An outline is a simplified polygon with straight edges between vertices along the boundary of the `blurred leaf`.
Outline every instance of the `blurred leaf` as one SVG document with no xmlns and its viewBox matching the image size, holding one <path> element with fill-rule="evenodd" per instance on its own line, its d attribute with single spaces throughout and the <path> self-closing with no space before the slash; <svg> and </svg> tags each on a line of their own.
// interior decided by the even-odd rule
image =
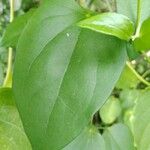
<svg viewBox="0 0 150 150">
<path fill-rule="evenodd" d="M 133 116 L 134 118 L 133 114 L 134 108 L 139 96 L 141 91 L 140 90 L 132 89 L 124 89 L 120 94 L 120 98 L 121 104 L 123 111 L 123 115 L 122 113 L 123 117 L 122 115 L 123 118 L 122 118 L 125 124 L 129 126 L 128 127 L 132 130 L 130 131 L 133 131 Z"/>
<path fill-rule="evenodd" d="M 21 7 L 22 0 L 14 0 L 14 11 L 18 11 Z"/>
<path fill-rule="evenodd" d="M 18 42 L 19 38 L 21 35 L 23 31 L 23 30 L 27 24 L 28 21 L 35 11 L 35 9 L 33 9 L 31 10 L 25 14 L 21 16 L 20 16 L 17 18 L 11 23 L 10 23 L 6 29 L 6 31 L 5 31 L 3 36 L 0 42 L 0 46 L 4 46 L 7 47 L 12 46 L 16 47 Z"/>
<path fill-rule="evenodd" d="M 135 88 L 139 82 L 139 80 L 129 68 L 130 67 L 126 66 L 125 67 L 121 75 L 121 76 L 116 85 L 117 88 L 122 89 Z"/>
<path fill-rule="evenodd" d="M 83 132 L 69 144 L 64 148 L 61 150 L 85 150 L 83 149 L 88 150 L 98 150 L 100 149 L 105 150 L 105 142 L 103 138 L 99 132 L 95 127 L 87 127 Z"/>
<path fill-rule="evenodd" d="M 136 23 L 137 15 L 137 0 L 116 0 L 117 6 L 117 12 L 127 16 L 128 17 L 135 23 Z M 141 23 L 150 16 L 150 0 L 142 0 L 141 3 L 141 16 L 140 23 Z"/>
<path fill-rule="evenodd" d="M 150 18 L 148 18 L 148 19 L 144 21 L 141 27 L 139 35 L 135 40 L 134 43 L 135 49 L 139 51 L 144 51 L 148 50 L 146 51 L 150 50 Z"/>
<path fill-rule="evenodd" d="M 122 124 L 117 124 L 107 129 L 106 130 L 103 135 L 105 141 L 106 149 L 107 150 L 134 150 L 134 146 L 133 143 L 134 143 L 132 135 L 128 127 Z M 103 148 L 102 150 L 104 150 Z"/>
<path fill-rule="evenodd" d="M 19 114 L 14 104 L 14 101 L 12 95 L 12 90 L 9 88 L 2 88 L 4 89 L 0 89 L 0 149 L 3 150 L 31 150 L 31 147 L 29 142 L 24 132 L 21 121 L 19 115 Z"/>
<path fill-rule="evenodd" d="M 134 134 L 135 140 L 137 147 L 138 150 L 149 150 L 150 148 L 150 90 L 147 90 L 143 91 L 140 95 L 138 99 L 137 104 L 135 108 L 134 115 Z"/>
<path fill-rule="evenodd" d="M 41 5 L 35 13 L 27 27 L 25 29 L 19 41 L 15 63 L 13 81 L 13 89 L 18 108 L 22 118 L 25 130 L 34 148 L 37 149 L 41 148 L 46 150 L 53 149 L 59 149 L 63 148 L 78 136 L 90 121 L 93 115 L 103 104 L 109 96 L 117 81 L 125 64 L 126 58 L 126 47 L 125 42 L 115 37 L 109 36 L 95 32 L 86 29 L 82 29 L 76 26 L 77 22 L 86 17 L 85 10 L 81 8 L 72 0 L 48 0 Z"/>
<path fill-rule="evenodd" d="M 119 116 L 121 112 L 122 108 L 121 107 L 120 101 L 116 98 L 112 97 L 110 97 L 100 110 L 100 112 L 99 110 L 101 118 L 104 123 L 109 124 L 113 123 Z"/>
<path fill-rule="evenodd" d="M 84 150 L 82 149 L 91 150 L 134 150 L 133 141 L 133 139 L 130 131 L 125 125 L 121 124 L 117 124 L 105 130 L 103 135 L 100 134 L 98 130 L 94 127 L 87 128 L 75 139 L 63 149 L 61 150 Z"/>
<path fill-rule="evenodd" d="M 134 29 L 133 23 L 125 16 L 115 13 L 104 13 L 99 15 L 93 16 L 78 23 L 79 26 L 83 28 L 87 28 L 98 32 L 110 35 L 112 35 L 124 40 L 129 40 L 132 35 L 133 35 Z"/>
</svg>

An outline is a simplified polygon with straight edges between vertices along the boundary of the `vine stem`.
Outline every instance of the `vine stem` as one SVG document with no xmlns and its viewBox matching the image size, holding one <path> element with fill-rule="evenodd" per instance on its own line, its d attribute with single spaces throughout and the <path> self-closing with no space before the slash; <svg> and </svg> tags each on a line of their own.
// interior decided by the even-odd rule
<svg viewBox="0 0 150 150">
<path fill-rule="evenodd" d="M 144 79 L 141 75 L 136 72 L 136 71 L 132 66 L 130 62 L 126 62 L 126 64 L 128 67 L 134 74 L 141 82 L 148 86 L 150 86 L 150 83 Z"/>
<path fill-rule="evenodd" d="M 11 85 L 10 81 L 12 77 L 12 64 L 13 50 L 11 47 L 9 47 L 8 52 L 8 60 L 7 65 L 8 63 L 7 69 L 6 76 L 4 80 L 3 87 L 11 86 L 10 83 Z M 12 22 L 14 18 L 14 0 L 10 0 L 10 22 Z"/>
</svg>

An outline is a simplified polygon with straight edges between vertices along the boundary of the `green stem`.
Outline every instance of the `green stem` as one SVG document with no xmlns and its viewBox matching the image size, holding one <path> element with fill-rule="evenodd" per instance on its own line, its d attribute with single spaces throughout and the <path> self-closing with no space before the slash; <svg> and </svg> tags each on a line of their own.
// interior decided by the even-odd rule
<svg viewBox="0 0 150 150">
<path fill-rule="evenodd" d="M 139 35 L 141 25 L 140 20 L 141 22 L 141 6 L 142 0 L 137 0 L 137 15 L 136 28 L 135 37 L 138 37 Z"/>
<path fill-rule="evenodd" d="M 7 64 L 8 64 L 6 75 L 5 79 L 4 80 L 3 87 L 5 87 L 9 86 L 10 88 L 11 84 L 12 72 L 12 61 L 13 53 L 13 49 L 10 47 L 8 50 L 8 60 Z M 10 22 L 12 22 L 14 18 L 14 0 L 10 0 Z"/>
<path fill-rule="evenodd" d="M 150 86 L 150 83 L 144 79 L 141 75 L 140 76 L 132 66 L 130 62 L 126 62 L 126 64 L 128 67 L 139 80 L 143 83 L 148 86 Z"/>
</svg>

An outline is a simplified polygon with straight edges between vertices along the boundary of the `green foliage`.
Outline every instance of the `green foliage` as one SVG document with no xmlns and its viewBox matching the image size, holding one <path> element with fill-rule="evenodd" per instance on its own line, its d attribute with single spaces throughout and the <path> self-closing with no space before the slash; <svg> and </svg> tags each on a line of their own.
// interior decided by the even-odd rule
<svg viewBox="0 0 150 150">
<path fill-rule="evenodd" d="M 149 41 L 149 20 L 150 15 L 149 10 L 150 2 L 147 0 L 128 1 L 130 0 L 117 0 L 115 8 L 115 0 L 108 0 L 86 1 L 86 5 L 93 10 L 92 5 L 100 3 L 108 6 L 106 7 L 100 6 L 100 12 L 106 12 L 98 14 L 82 8 L 73 0 L 44 0 L 40 3 L 27 0 L 22 2 L 22 6 L 20 4 L 14 6 L 16 13 L 16 18 L 6 29 L 1 40 L 0 59 L 0 83 L 1 85 L 6 74 L 6 66 L 8 63 L 8 69 L 13 57 L 9 54 L 7 57 L 6 48 L 10 46 L 14 48 L 14 54 L 16 51 L 14 68 L 8 73 L 13 74 L 12 89 L 4 87 L 0 89 L 0 149 L 7 150 L 76 150 L 147 150 L 150 148 L 149 141 L 150 130 L 149 119 L 150 104 L 148 100 L 150 96 L 149 90 L 144 89 L 150 85 L 147 78 L 150 73 L 146 70 L 136 69 L 142 65 L 142 69 L 146 66 L 137 63 L 143 57 L 148 61 L 148 54 L 143 54 L 141 58 L 139 51 L 146 51 L 150 48 Z M 38 8 L 30 10 L 28 9 L 39 5 Z M 9 55 L 9 64 L 6 60 Z M 77 1 L 81 4 L 85 1 Z M 8 2 L 4 3 L 7 7 Z M 133 60 L 132 63 L 127 61 Z M 4 25 L 1 29 L 6 27 Z"/>
<path fill-rule="evenodd" d="M 0 90 L 0 146 L 1 144 L 0 149 L 4 150 L 8 149 L 6 150 L 31 150 L 31 147 L 29 142 L 24 132 L 21 121 L 19 115 L 19 114 L 15 106 L 15 104 L 14 100 L 12 96 L 12 90 L 8 88 L 3 88 L 1 89 Z"/>
<path fill-rule="evenodd" d="M 81 27 L 91 29 L 98 32 L 110 35 L 112 35 L 124 40 L 129 40 L 133 34 L 134 33 L 134 29 L 133 24 L 127 17 L 116 13 L 102 13 L 104 14 L 97 15 L 84 20 L 79 23 L 79 27 L 80 25 Z"/>
<path fill-rule="evenodd" d="M 150 149 L 150 145 L 149 141 L 150 137 L 150 116 L 149 118 L 150 110 L 150 91 L 148 90 L 144 91 L 143 91 L 138 98 L 137 103 L 135 107 L 134 116 L 134 125 L 133 125 L 135 141 L 138 148 L 138 150 L 148 150 Z"/>
<path fill-rule="evenodd" d="M 146 19 L 150 16 L 150 1 L 148 0 L 116 0 L 117 4 L 117 12 L 129 17 L 135 24 L 137 20 L 137 12 L 136 10 L 138 6 L 136 5 L 138 5 L 138 1 L 140 1 L 141 5 L 140 6 L 140 24 Z"/>
<path fill-rule="evenodd" d="M 39 147 L 42 149 L 58 149 L 62 148 L 80 134 L 80 133 L 90 121 L 92 116 L 102 105 L 110 94 L 115 84 L 119 77 L 125 63 L 126 58 L 125 43 L 122 41 L 113 37 L 109 37 L 95 32 L 78 28 L 80 27 L 75 26 L 78 21 L 85 17 L 84 12 L 73 2 L 69 0 L 64 1 L 56 0 L 54 1 L 46 2 L 39 8 L 26 28 L 19 41 L 14 72 L 14 83 L 13 89 L 18 107 L 19 111 L 21 114 L 23 122 L 26 132 L 30 139 L 33 147 L 35 150 Z M 64 7 L 63 3 L 68 5 Z M 26 115 L 28 111 L 30 115 Z M 54 18 L 50 20 L 47 18 Z M 30 32 L 30 37 L 28 36 Z"/>
<path fill-rule="evenodd" d="M 120 78 L 117 83 L 116 87 L 120 89 L 137 88 L 136 87 L 139 82 L 139 80 L 130 69 L 128 66 L 126 66 L 123 71 L 120 77 Z"/>
<path fill-rule="evenodd" d="M 148 50 L 150 49 L 150 41 L 149 43 L 150 39 L 150 35 L 149 37 L 150 33 L 150 29 L 149 31 L 150 23 L 150 18 L 148 18 L 148 19 L 144 21 L 141 27 L 141 29 L 138 37 L 135 39 L 134 44 L 135 48 L 139 51 Z"/>
<path fill-rule="evenodd" d="M 10 47 L 8 46 L 16 47 L 20 36 L 24 29 L 30 18 L 33 14 L 35 10 L 33 10 L 35 9 L 31 10 L 25 14 L 21 16 L 20 16 L 16 19 L 10 24 L 8 26 L 4 34 L 3 35 L 2 39 L 0 43 L 1 46 Z"/>
</svg>

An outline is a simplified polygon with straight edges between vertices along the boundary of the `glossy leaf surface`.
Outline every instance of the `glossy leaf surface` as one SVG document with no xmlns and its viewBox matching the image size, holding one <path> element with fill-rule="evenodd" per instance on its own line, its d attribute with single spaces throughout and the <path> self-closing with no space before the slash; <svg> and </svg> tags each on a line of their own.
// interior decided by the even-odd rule
<svg viewBox="0 0 150 150">
<path fill-rule="evenodd" d="M 130 69 L 127 65 L 126 65 L 118 81 L 116 85 L 117 88 L 121 89 L 136 88 L 136 87 L 139 82 L 139 80 L 135 75 Z"/>
<path fill-rule="evenodd" d="M 124 40 L 129 40 L 133 34 L 134 33 L 134 29 L 133 24 L 127 17 L 120 14 L 114 13 L 102 13 L 104 14 L 97 15 L 84 20 L 79 23 L 79 27 L 80 26 L 84 28 L 87 28 L 98 32 L 110 35 L 112 35 Z"/>
<path fill-rule="evenodd" d="M 104 133 L 103 137 L 104 137 L 106 144 L 105 143 L 106 147 L 106 150 L 134 150 L 133 139 L 132 135 L 128 127 L 122 124 L 117 124 L 113 126 L 112 127 L 107 129 Z"/>
</svg>

